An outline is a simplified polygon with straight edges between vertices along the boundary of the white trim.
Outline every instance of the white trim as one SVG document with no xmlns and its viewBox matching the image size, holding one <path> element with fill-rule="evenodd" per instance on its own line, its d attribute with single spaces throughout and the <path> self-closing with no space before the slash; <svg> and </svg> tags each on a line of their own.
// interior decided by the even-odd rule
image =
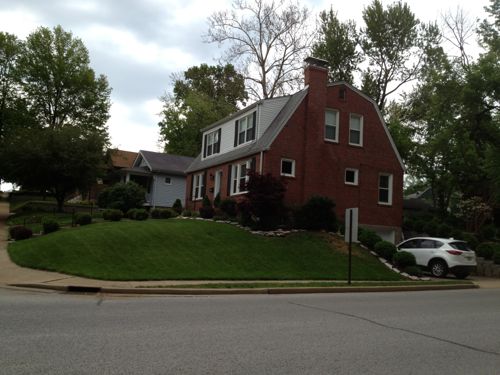
<svg viewBox="0 0 500 375">
<path fill-rule="evenodd" d="M 195 174 L 194 174 L 192 178 L 194 179 L 192 185 L 192 200 L 194 201 L 203 199 L 201 192 L 202 192 L 203 186 L 203 178 L 204 172 L 201 173 Z"/>
<path fill-rule="evenodd" d="M 349 129 L 348 140 L 348 144 L 354 146 L 363 147 L 363 130 L 364 120 L 362 115 L 354 113 L 350 113 L 349 116 Z M 359 138 L 360 143 L 352 143 L 351 140 L 351 121 L 352 117 L 358 117 L 359 119 L 360 130 L 359 128 L 360 135 Z M 359 130 L 354 129 L 354 131 L 358 131 Z"/>
<path fill-rule="evenodd" d="M 257 110 L 255 110 L 240 117 L 234 120 L 239 122 L 238 123 L 238 130 L 236 136 L 237 141 L 237 145 L 233 148 L 237 148 L 241 146 L 246 145 L 256 140 L 257 138 Z M 249 130 L 248 126 L 249 120 L 249 118 L 252 123 L 253 121 L 254 111 L 255 113 L 256 121 L 254 129 L 253 139 L 247 140 L 248 130 Z M 246 127 L 244 133 L 245 140 L 241 143 L 239 143 L 239 136 L 241 132 L 240 130 L 241 122 L 242 119 L 246 119 Z"/>
<path fill-rule="evenodd" d="M 378 197 L 377 199 L 379 204 L 384 205 L 390 206 L 392 205 L 393 197 L 393 174 L 387 173 L 379 173 L 378 180 L 378 187 L 377 191 Z M 380 192 L 381 188 L 388 191 L 388 202 L 380 201 Z M 383 187 L 380 186 L 380 179 L 383 175 L 384 176 L 388 177 L 388 186 L 387 188 Z"/>
<path fill-rule="evenodd" d="M 224 170 L 220 169 L 216 171 L 215 170 L 214 181 L 214 200 L 218 193 L 220 195 L 222 178 L 223 171 Z"/>
<path fill-rule="evenodd" d="M 240 180 L 244 177 L 240 176 L 241 174 L 241 168 L 244 164 L 246 171 L 250 170 L 252 161 L 251 159 L 244 161 L 240 162 L 231 166 L 231 177 L 230 192 L 230 196 L 232 196 L 247 193 L 247 191 L 240 191 L 240 185 L 241 181 Z M 249 177 L 246 172 L 245 178 L 245 182 L 248 182 Z"/>
<path fill-rule="evenodd" d="M 344 182 L 346 185 L 350 185 L 355 186 L 359 185 L 359 170 L 354 168 L 346 168 L 344 172 Z M 349 170 L 350 171 L 354 172 L 354 182 L 351 182 L 347 181 L 346 174 Z"/>
<path fill-rule="evenodd" d="M 281 158 L 280 167 L 280 174 L 281 176 L 290 177 L 295 177 L 295 159 Z M 283 173 L 283 164 L 284 160 L 286 162 L 291 162 L 292 164 L 292 172 L 291 174 Z"/>
<path fill-rule="evenodd" d="M 339 115 L 340 111 L 336 109 L 330 108 L 326 108 L 325 111 L 324 132 L 324 140 L 328 142 L 337 143 L 339 143 L 339 130 L 340 126 L 339 121 Z M 326 117 L 326 113 L 328 112 L 334 112 L 335 114 L 335 139 L 327 138 L 326 134 L 326 130 L 327 126 L 333 127 L 332 126 L 332 125 L 327 124 Z"/>
</svg>

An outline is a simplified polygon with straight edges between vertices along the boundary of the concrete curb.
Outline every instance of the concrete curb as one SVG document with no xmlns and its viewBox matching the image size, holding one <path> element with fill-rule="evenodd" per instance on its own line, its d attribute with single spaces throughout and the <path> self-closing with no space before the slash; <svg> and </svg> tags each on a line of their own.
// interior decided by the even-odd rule
<svg viewBox="0 0 500 375">
<path fill-rule="evenodd" d="M 159 295 L 232 295 L 255 294 L 301 294 L 324 293 L 355 293 L 378 292 L 397 292 L 445 290 L 472 289 L 480 288 L 475 284 L 424 285 L 407 286 L 377 286 L 371 287 L 367 286 L 359 287 L 354 286 L 348 287 L 306 287 L 300 288 L 296 287 L 288 288 L 235 288 L 231 289 L 193 288 L 121 288 L 99 287 L 92 287 L 72 285 L 63 286 L 59 285 L 52 285 L 37 283 L 21 283 L 17 284 L 7 284 L 13 287 L 43 289 L 72 293 L 88 293 L 95 294 L 99 293 L 116 294 Z"/>
</svg>

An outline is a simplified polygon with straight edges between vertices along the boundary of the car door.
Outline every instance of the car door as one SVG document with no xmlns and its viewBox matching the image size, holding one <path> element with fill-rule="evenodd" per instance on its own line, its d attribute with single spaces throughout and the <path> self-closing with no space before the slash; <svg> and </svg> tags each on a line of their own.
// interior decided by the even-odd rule
<svg viewBox="0 0 500 375">
<path fill-rule="evenodd" d="M 398 246 L 398 250 L 401 251 L 405 251 L 411 253 L 416 257 L 414 258 L 418 259 L 419 253 L 419 244 L 421 240 L 419 239 L 411 239 L 405 242 L 404 242 Z M 418 260 L 417 260 L 417 264 L 419 264 Z"/>
<path fill-rule="evenodd" d="M 430 260 L 438 255 L 439 255 L 437 249 L 441 247 L 443 243 L 435 240 L 429 239 L 421 239 L 419 246 L 419 257 L 417 260 L 417 264 L 424 266 L 427 266 Z"/>
</svg>

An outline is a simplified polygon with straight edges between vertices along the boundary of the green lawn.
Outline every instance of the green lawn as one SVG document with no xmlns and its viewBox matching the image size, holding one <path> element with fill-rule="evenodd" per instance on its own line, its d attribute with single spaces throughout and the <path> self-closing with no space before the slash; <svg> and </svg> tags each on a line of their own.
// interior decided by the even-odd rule
<svg viewBox="0 0 500 375">
<path fill-rule="evenodd" d="M 203 221 L 170 219 L 139 222 L 131 221 L 98 223 L 84 227 L 66 229 L 44 236 L 10 244 L 8 250 L 13 261 L 22 266 L 54 271 L 100 279 L 117 280 L 160 280 L 164 279 L 203 280 L 294 280 L 343 280 L 347 278 L 347 255 L 334 250 L 325 239 L 325 234 L 302 232 L 282 238 L 271 238 L 254 235 L 231 225 Z M 390 271 L 367 252 L 358 249 L 353 260 L 353 280 L 401 280 L 400 276 Z"/>
</svg>

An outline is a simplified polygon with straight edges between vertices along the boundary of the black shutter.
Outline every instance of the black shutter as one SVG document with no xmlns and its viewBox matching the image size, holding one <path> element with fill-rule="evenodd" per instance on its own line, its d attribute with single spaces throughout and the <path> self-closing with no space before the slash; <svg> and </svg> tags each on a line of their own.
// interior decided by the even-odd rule
<svg viewBox="0 0 500 375">
<path fill-rule="evenodd" d="M 188 196 L 189 198 L 190 196 L 190 200 L 193 200 L 193 190 L 194 180 L 195 174 L 191 174 L 190 177 L 191 177 L 190 190 Z"/>
<path fill-rule="evenodd" d="M 201 198 L 205 197 L 206 189 L 206 184 L 207 180 L 206 178 L 207 172 L 204 172 L 202 178 L 202 179 Z"/>
<path fill-rule="evenodd" d="M 229 197 L 231 193 L 231 185 L 232 165 L 228 165 L 228 171 L 227 188 L 227 196 Z"/>
<path fill-rule="evenodd" d="M 236 120 L 235 123 L 235 127 L 234 142 L 234 146 L 235 148 L 238 144 L 238 134 L 239 120 Z"/>
<path fill-rule="evenodd" d="M 256 157 L 253 157 L 251 160 L 250 169 L 255 172 L 256 170 Z"/>
<path fill-rule="evenodd" d="M 208 156 L 207 155 L 207 135 L 205 135 L 204 138 L 203 156 L 204 157 Z"/>
<path fill-rule="evenodd" d="M 213 153 L 218 153 L 220 152 L 221 138 L 221 128 L 219 128 L 218 131 L 218 137 L 217 135 L 218 141 L 216 145 L 216 152 Z"/>
<path fill-rule="evenodd" d="M 251 140 L 255 140 L 256 132 L 256 116 L 257 112 L 255 110 L 253 113 L 252 127 L 251 134 Z"/>
</svg>

